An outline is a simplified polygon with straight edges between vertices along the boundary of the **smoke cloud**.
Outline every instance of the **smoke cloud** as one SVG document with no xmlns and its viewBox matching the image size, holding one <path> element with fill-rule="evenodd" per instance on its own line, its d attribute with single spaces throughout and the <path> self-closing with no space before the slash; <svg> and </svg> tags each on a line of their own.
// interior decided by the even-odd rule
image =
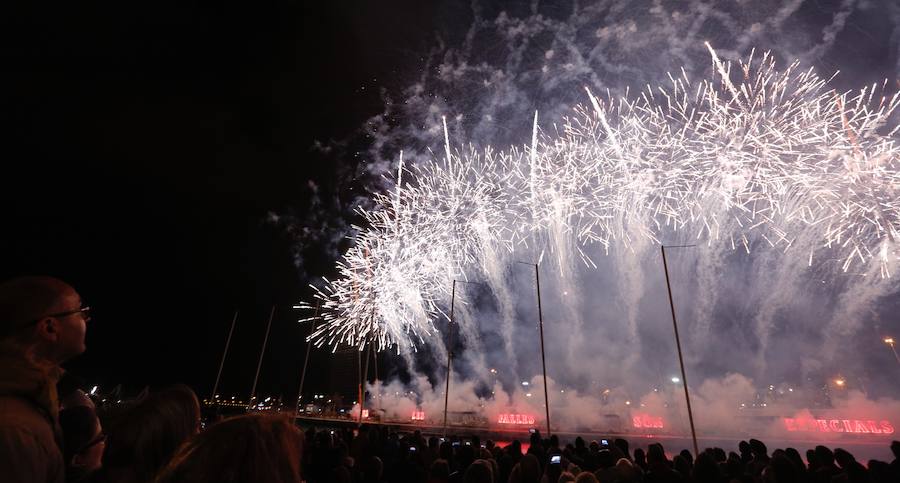
<svg viewBox="0 0 900 483">
<path fill-rule="evenodd" d="M 813 1 L 669 2 L 570 2 L 474 3 L 464 12 L 449 10 L 445 26 L 418 77 L 402 92 L 385 92 L 385 109 L 363 127 L 370 141 L 362 171 L 373 193 L 391 189 L 401 149 L 407 167 L 439 158 L 444 145 L 442 117 L 446 117 L 451 145 L 476 149 L 528 145 L 535 110 L 541 112 L 541 129 L 552 134 L 577 104 L 586 103 L 584 86 L 606 98 L 629 95 L 668 80 L 668 73 L 693 79 L 715 76 L 706 41 L 727 61 L 746 57 L 752 49 L 771 52 L 782 67 L 795 60 L 827 77 L 841 69 L 832 86 L 862 86 L 900 76 L 900 7 L 891 2 L 846 0 L 825 10 Z M 834 413 L 837 418 L 900 422 L 899 366 L 881 337 L 900 333 L 900 320 L 892 316 L 898 304 L 898 262 L 860 264 L 844 273 L 843 259 L 811 265 L 803 252 L 770 247 L 761 239 L 751 241 L 750 252 L 703 240 L 696 247 L 670 251 L 669 270 L 698 431 L 722 437 L 786 437 L 784 418 L 815 420 Z M 472 411 L 494 425 L 501 413 L 544 414 L 536 290 L 533 268 L 516 262 L 542 263 L 541 286 L 551 419 L 556 427 L 572 430 L 633 429 L 632 417 L 661 417 L 670 431 L 686 434 L 687 420 L 677 359 L 659 245 L 635 233 L 630 243 L 585 248 L 597 267 L 581 264 L 570 235 L 550 230 L 545 245 L 518 249 L 513 255 L 502 247 L 483 247 L 488 256 L 466 276 L 485 285 L 457 286 L 456 325 L 449 412 Z M 447 330 L 445 317 L 435 321 L 437 332 L 413 353 L 403 352 L 390 378 L 370 384 L 371 404 L 384 409 L 389 417 L 408 419 L 414 411 L 423 411 L 427 419 L 438 422 L 443 413 Z M 682 234 L 664 243 L 697 243 L 693 235 Z M 837 438 L 837 433 L 816 432 L 815 438 Z M 310 235 L 321 241 L 330 237 L 322 231 Z M 812 246 L 812 240 L 797 239 L 796 246 Z M 880 275 L 886 267 L 894 276 Z M 869 53 L 870 63 L 858 59 Z"/>
</svg>

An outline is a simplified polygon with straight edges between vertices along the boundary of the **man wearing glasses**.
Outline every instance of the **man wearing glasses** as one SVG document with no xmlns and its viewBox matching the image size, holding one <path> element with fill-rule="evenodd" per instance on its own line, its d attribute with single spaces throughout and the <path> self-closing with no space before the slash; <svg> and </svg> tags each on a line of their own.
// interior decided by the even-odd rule
<svg viewBox="0 0 900 483">
<path fill-rule="evenodd" d="M 62 372 L 61 363 L 84 352 L 86 328 L 90 309 L 82 304 L 79 294 L 65 282 L 51 277 L 22 277 L 0 284 L 0 474 L 6 482 L 63 482 L 66 474 L 60 446 L 61 438 L 58 419 L 59 405 L 55 386 Z"/>
</svg>

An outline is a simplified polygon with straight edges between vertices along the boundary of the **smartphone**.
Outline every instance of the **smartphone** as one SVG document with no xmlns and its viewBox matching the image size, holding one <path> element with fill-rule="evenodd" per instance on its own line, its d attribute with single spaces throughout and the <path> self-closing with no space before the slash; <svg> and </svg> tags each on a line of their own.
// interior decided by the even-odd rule
<svg viewBox="0 0 900 483">
<path fill-rule="evenodd" d="M 452 445 L 454 447 L 459 447 L 460 445 L 461 444 L 457 441 L 458 442 L 453 442 Z"/>
<path fill-rule="evenodd" d="M 334 434 L 334 430 L 330 430 L 330 434 L 333 435 Z"/>
<path fill-rule="evenodd" d="M 412 445 L 409 449 L 410 452 L 416 452 L 417 450 L 417 448 L 413 446 Z"/>
<path fill-rule="evenodd" d="M 465 444 L 467 446 L 471 446 L 471 442 L 470 441 L 466 441 Z"/>
<path fill-rule="evenodd" d="M 561 464 L 561 455 L 552 455 L 550 459 L 550 464 Z"/>
<path fill-rule="evenodd" d="M 534 428 L 529 428 L 529 432 L 532 434 L 536 433 L 537 430 Z"/>
<path fill-rule="evenodd" d="M 606 439 L 601 439 L 601 445 L 608 446 L 609 444 L 608 440 Z"/>
</svg>

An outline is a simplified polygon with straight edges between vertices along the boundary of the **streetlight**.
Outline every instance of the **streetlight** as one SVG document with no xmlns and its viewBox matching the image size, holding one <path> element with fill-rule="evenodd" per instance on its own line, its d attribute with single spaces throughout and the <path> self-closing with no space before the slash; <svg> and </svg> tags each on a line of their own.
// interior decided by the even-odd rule
<svg viewBox="0 0 900 483">
<path fill-rule="evenodd" d="M 454 279 L 452 282 L 450 319 L 448 325 L 448 335 L 447 352 L 448 359 L 446 372 L 445 391 L 444 420 L 443 429 L 443 433 L 446 438 L 447 426 L 447 420 L 449 393 L 452 353 L 452 340 L 455 309 L 455 301 L 456 283 L 467 284 L 484 285 L 478 282 L 464 281 Z"/>
<path fill-rule="evenodd" d="M 683 385 L 685 396 L 687 409 L 692 435 L 692 439 L 695 455 L 699 455 L 699 451 L 689 394 L 687 381 L 676 318 L 667 264 L 666 253 L 666 246 L 661 244 L 661 249 L 668 296 L 673 324 L 675 339 L 679 360 L 681 372 L 681 380 L 685 382 Z M 692 247 L 696 245 L 679 245 L 675 246 L 671 246 L 668 248 L 683 248 Z"/>
<path fill-rule="evenodd" d="M 895 341 L 893 337 L 888 336 L 883 339 L 884 342 L 889 345 L 898 363 L 899 365 L 900 363 L 900 356 L 897 352 L 895 346 Z"/>
<path fill-rule="evenodd" d="M 248 409 L 252 407 L 256 396 L 256 389 L 259 375 L 264 356 L 275 311 L 275 305 L 272 305 L 263 343 L 260 353 L 260 355 L 252 387 L 248 404 Z"/>
<path fill-rule="evenodd" d="M 314 334 L 316 327 L 316 320 L 319 316 L 320 302 L 317 301 L 314 314 L 311 320 L 311 325 L 309 338 L 305 355 L 303 367 L 296 402 L 296 410 L 295 414 L 299 415 L 306 374 L 309 360 L 309 356 L 312 348 L 312 335 Z M 303 307 L 297 306 L 292 307 L 296 309 Z"/>
<path fill-rule="evenodd" d="M 834 380 L 834 383 L 839 387 L 844 387 L 846 383 L 846 380 L 842 377 L 839 376 L 839 377 Z"/>
<path fill-rule="evenodd" d="M 220 364 L 215 381 L 212 393 L 217 398 L 218 387 L 224 364 L 229 348 L 233 333 L 234 328 L 238 317 L 238 312 L 236 309 L 233 319 L 230 330 L 227 337 L 223 354 L 221 359 Z M 218 401 L 216 410 L 218 414 L 218 412 Z M 94 394 L 93 390 L 91 394 Z M 96 389 L 96 386 L 93 388 Z"/>
<path fill-rule="evenodd" d="M 542 308 L 541 301 L 540 288 L 539 267 L 537 263 L 528 263 L 519 261 L 516 263 L 520 263 L 533 266 L 535 274 L 537 297 L 537 304 L 539 320 L 540 347 L 541 349 L 543 376 L 546 415 L 547 429 L 547 435 L 550 436 L 551 432 L 550 417 L 549 402 L 547 381 L 546 364 L 544 344 L 543 323 Z"/>
</svg>

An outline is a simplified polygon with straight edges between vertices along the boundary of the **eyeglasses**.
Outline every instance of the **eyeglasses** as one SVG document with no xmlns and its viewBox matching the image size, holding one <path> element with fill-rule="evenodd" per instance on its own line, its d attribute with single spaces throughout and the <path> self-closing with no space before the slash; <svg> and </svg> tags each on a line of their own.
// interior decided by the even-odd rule
<svg viewBox="0 0 900 483">
<path fill-rule="evenodd" d="M 82 307 L 78 309 L 69 311 L 61 312 L 57 313 L 49 314 L 41 318 L 50 317 L 63 317 L 72 315 L 77 314 L 81 314 L 82 318 L 84 318 L 85 322 L 89 321 L 91 319 L 90 315 L 91 307 Z"/>
<path fill-rule="evenodd" d="M 49 314 L 30 321 L 26 323 L 21 325 L 20 328 L 24 328 L 36 324 L 42 320 L 49 317 L 59 318 L 60 317 L 64 317 L 80 313 L 85 322 L 91 321 L 90 311 L 91 313 L 91 307 L 82 307 L 78 309 L 68 311 Z"/>
<path fill-rule="evenodd" d="M 82 453 L 90 448 L 106 441 L 107 437 L 105 433 L 101 432 L 100 434 L 84 445 L 76 453 Z"/>
</svg>

